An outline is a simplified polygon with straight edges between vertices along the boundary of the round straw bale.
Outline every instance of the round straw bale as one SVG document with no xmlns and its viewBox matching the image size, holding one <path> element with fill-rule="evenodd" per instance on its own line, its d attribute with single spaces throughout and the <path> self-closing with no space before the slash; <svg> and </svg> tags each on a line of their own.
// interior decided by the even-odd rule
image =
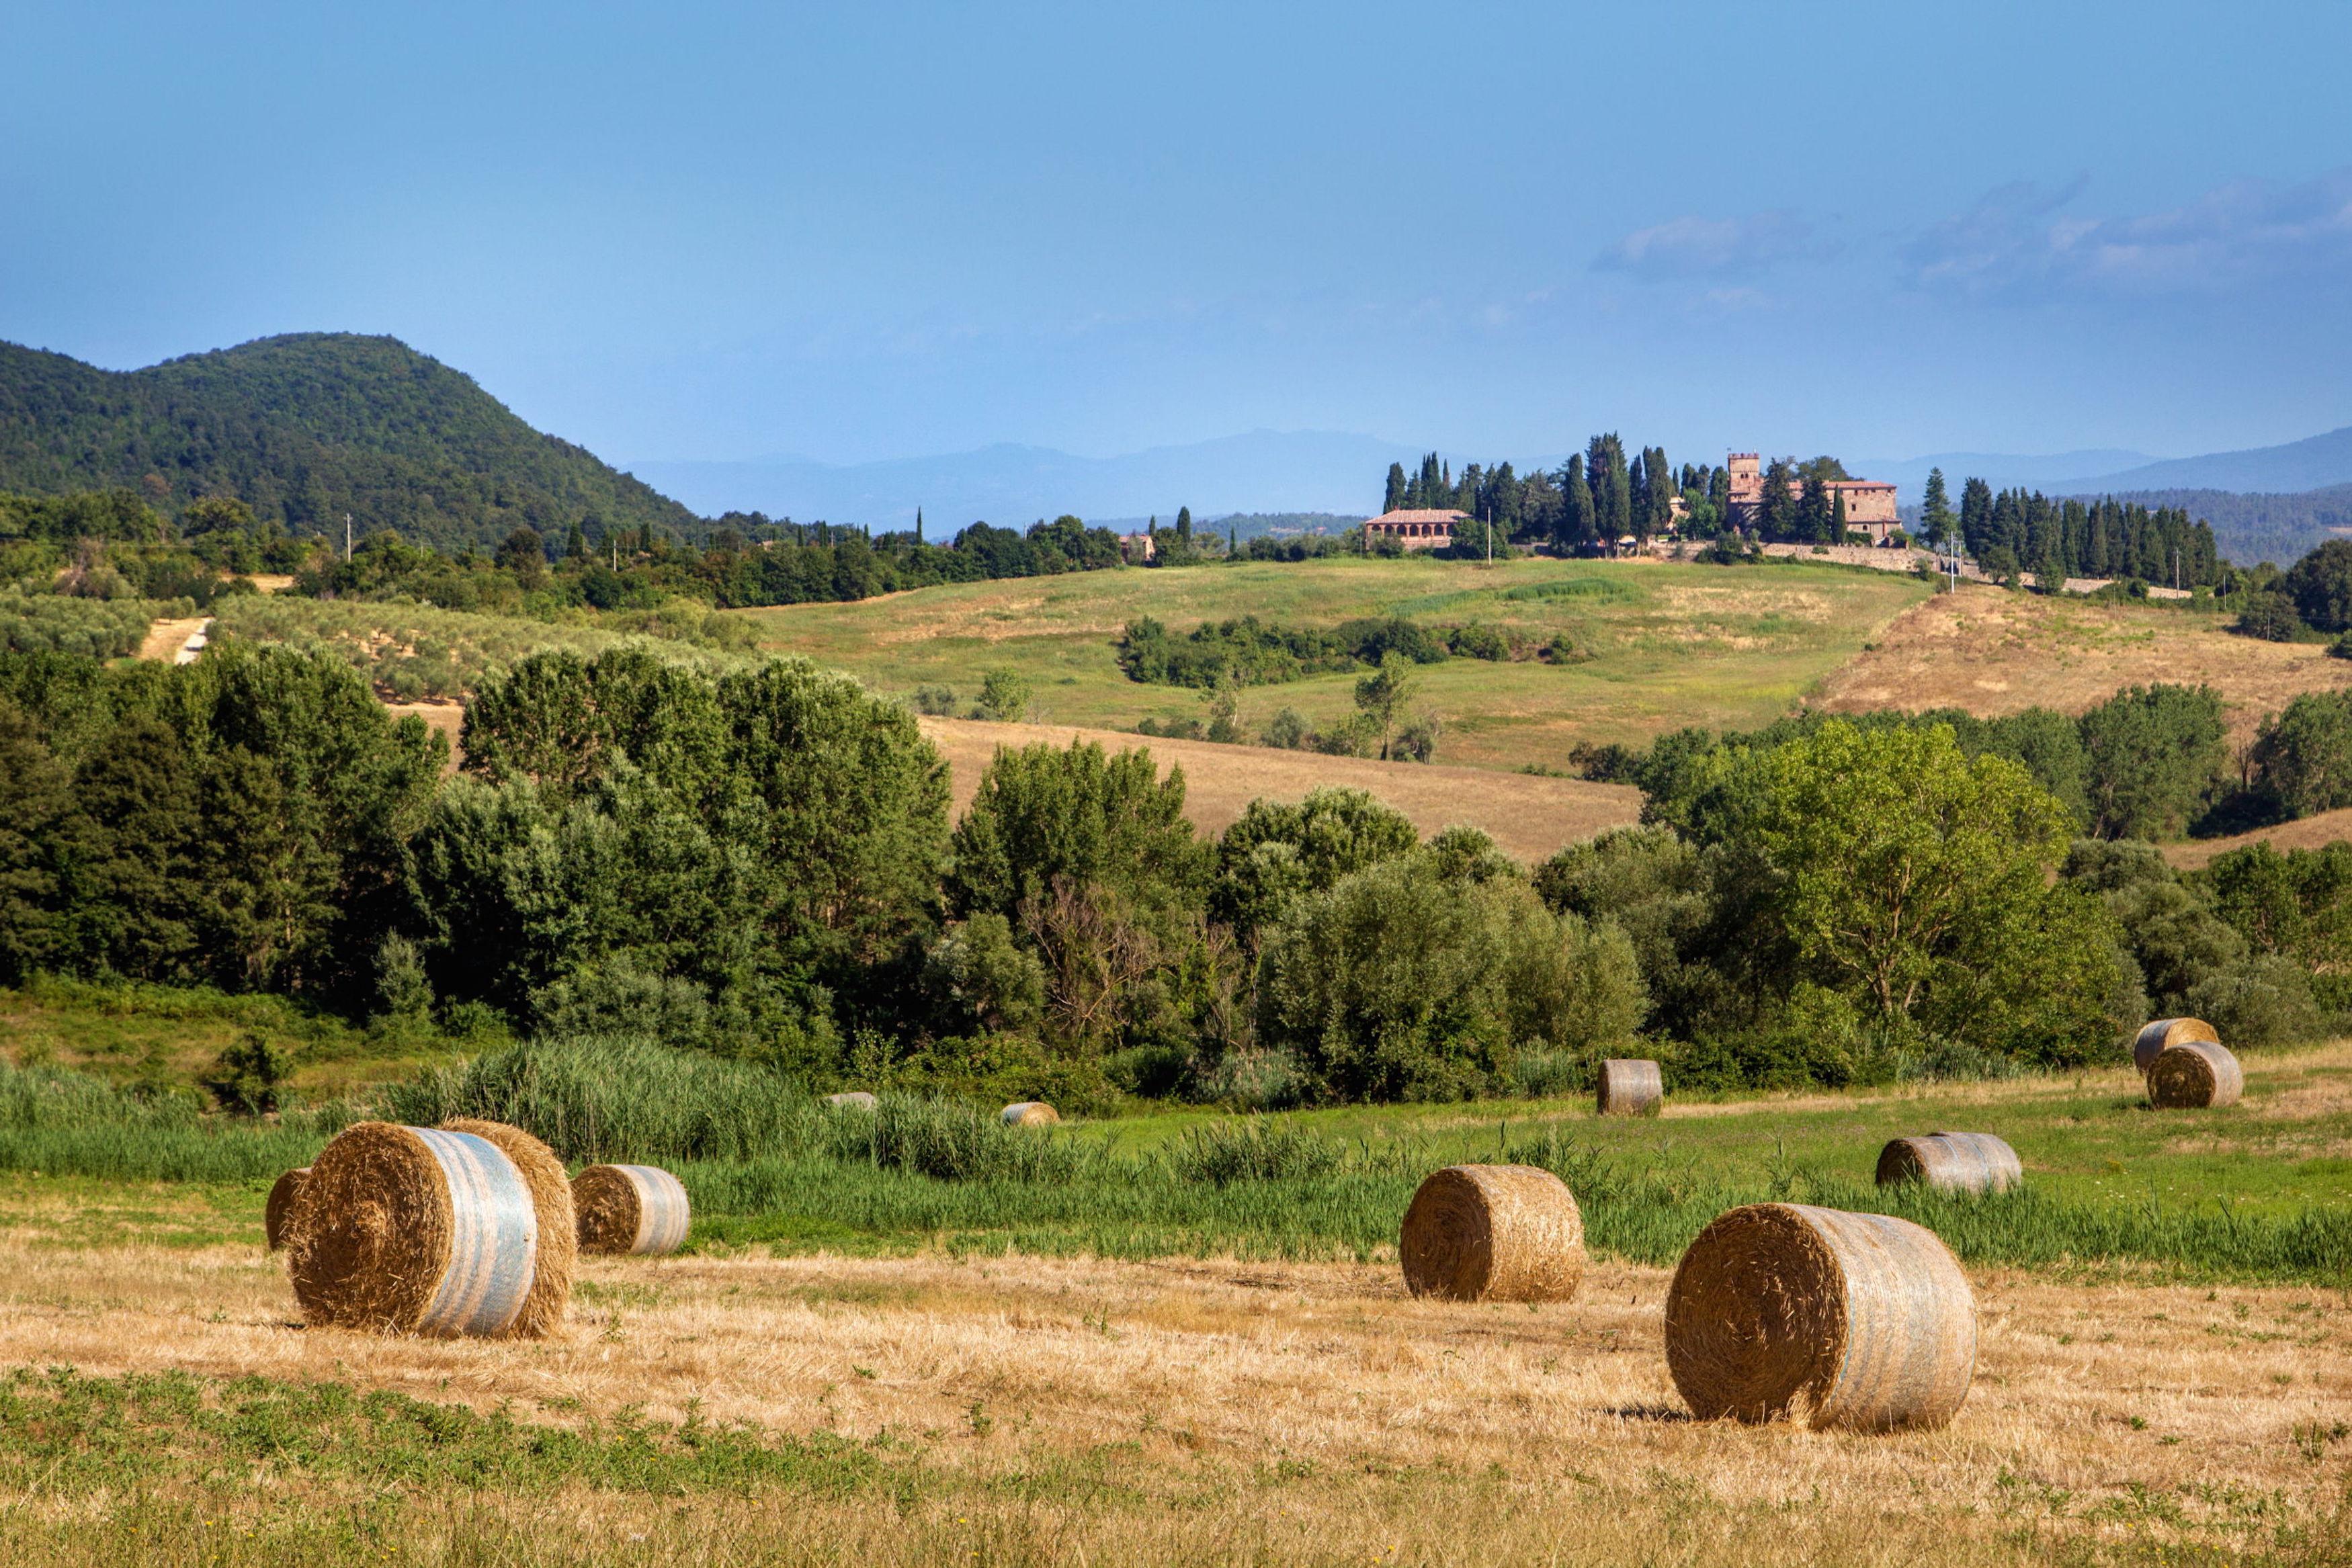
<svg viewBox="0 0 2352 1568">
<path fill-rule="evenodd" d="M 2145 1074 L 2151 1071 L 2158 1055 L 2168 1046 L 2200 1040 L 2219 1043 L 2219 1037 L 2212 1026 L 2201 1019 L 2186 1017 L 2160 1019 L 2149 1022 L 2139 1030 L 2134 1040 L 2133 1053 L 2136 1069 Z"/>
<path fill-rule="evenodd" d="M 1970 1385 L 1977 1346 L 1977 1321 L 1970 1287 L 1950 1251 L 1932 1232 L 1902 1218 L 1781 1203 L 1739 1207 L 1718 1217 L 1693 1242 L 1677 1267 L 1667 1298 L 1664 1333 L 1669 1373 L 1696 1416 L 1760 1421 L 1785 1416 L 1803 1425 L 1871 1431 L 1943 1426 L 1958 1412 Z"/>
<path fill-rule="evenodd" d="M 1006 1105 L 1001 1113 L 1001 1122 L 1007 1126 L 1028 1126 L 1057 1124 L 1061 1119 L 1054 1107 L 1045 1102 L 1032 1101 L 1015 1103 Z"/>
<path fill-rule="evenodd" d="M 289 1170 L 277 1178 L 268 1196 L 265 1210 L 265 1230 L 267 1249 L 276 1251 L 284 1244 L 286 1228 L 299 1198 L 303 1183 L 310 1168 L 306 1166 Z"/>
<path fill-rule="evenodd" d="M 2147 1077 L 2151 1105 L 2160 1108 L 2221 1108 L 2237 1103 L 2242 1094 L 2242 1071 L 2234 1054 L 2215 1041 L 2193 1040 L 2166 1047 L 2158 1056 Z"/>
<path fill-rule="evenodd" d="M 1611 1059 L 1601 1062 L 1597 1084 L 1596 1100 L 1598 1113 L 1604 1115 L 1657 1115 L 1662 1111 L 1663 1089 L 1659 1063 L 1650 1060 Z"/>
<path fill-rule="evenodd" d="M 666 1255 L 677 1251 L 686 1239 L 691 1213 L 688 1196 L 677 1177 L 662 1168 L 632 1165 L 597 1165 L 583 1169 L 572 1182 L 580 1250 L 584 1252 L 631 1255 Z"/>
<path fill-rule="evenodd" d="M 562 1161 L 545 1143 L 519 1128 L 495 1122 L 459 1118 L 443 1123 L 443 1130 L 472 1134 L 496 1145 L 516 1166 L 530 1193 L 540 1231 L 534 1281 L 512 1331 L 520 1337 L 543 1337 L 562 1323 L 576 1267 L 577 1236 L 572 1192 Z"/>
<path fill-rule="evenodd" d="M 331 1141 L 314 1160 L 286 1240 L 292 1284 L 307 1322 L 397 1333 L 493 1335 L 519 1333 L 545 1239 L 530 1186 L 499 1145 L 470 1133 L 370 1122 L 354 1124 Z"/>
<path fill-rule="evenodd" d="M 853 1109 L 874 1111 L 878 1107 L 877 1096 L 868 1092 L 848 1092 L 827 1095 L 824 1103 L 835 1109 Z"/>
<path fill-rule="evenodd" d="M 1399 1253 L 1410 1292 L 1460 1301 L 1498 1300 L 1529 1301 L 1569 1300 L 1580 1285 L 1585 1261 L 1580 1210 L 1569 1186 L 1549 1170 L 1527 1166 L 1460 1166 L 1437 1170 L 1422 1183 L 1402 1220 Z"/>
<path fill-rule="evenodd" d="M 1876 1166 L 1876 1183 L 1881 1186 L 1916 1181 L 1947 1191 L 1969 1193 L 2001 1192 L 2022 1180 L 2021 1165 L 2014 1150 L 2004 1140 L 1989 1134 L 1940 1132 L 1924 1136 L 1895 1138 L 1885 1145 Z"/>
</svg>

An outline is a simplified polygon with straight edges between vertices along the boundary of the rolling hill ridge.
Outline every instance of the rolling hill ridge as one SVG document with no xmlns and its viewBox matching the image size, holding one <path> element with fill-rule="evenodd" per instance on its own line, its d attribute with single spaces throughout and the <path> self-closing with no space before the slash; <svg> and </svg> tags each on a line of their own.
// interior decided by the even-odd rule
<svg viewBox="0 0 2352 1568">
<path fill-rule="evenodd" d="M 273 337 L 125 372 L 109 371 L 60 354 L 0 342 L 0 490 L 48 494 L 114 486 L 139 489 L 160 509 L 173 515 L 202 495 L 233 494 L 293 531 L 339 533 L 347 512 L 362 533 L 386 528 L 446 549 L 493 545 L 520 524 L 559 538 L 575 522 L 598 538 L 607 529 L 654 527 L 695 533 L 700 521 L 687 508 L 573 444 L 535 430 L 464 374 L 388 337 L 323 333 Z"/>
</svg>

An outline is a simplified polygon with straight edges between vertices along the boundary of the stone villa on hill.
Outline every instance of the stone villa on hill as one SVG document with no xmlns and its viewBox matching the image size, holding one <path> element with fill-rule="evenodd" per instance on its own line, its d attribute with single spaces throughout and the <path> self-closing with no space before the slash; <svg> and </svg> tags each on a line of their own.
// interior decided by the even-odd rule
<svg viewBox="0 0 2352 1568">
<path fill-rule="evenodd" d="M 1406 550 L 1440 549 L 1452 545 L 1454 524 L 1466 519 L 1468 513 L 1454 509 L 1399 509 L 1368 519 L 1363 526 L 1368 543 L 1383 536 L 1396 538 Z"/>
<path fill-rule="evenodd" d="M 1897 487 L 1894 483 L 1848 480 L 1826 483 L 1832 507 L 1841 497 L 1845 501 L 1846 528 L 1866 537 L 1873 545 L 1884 545 L 1900 525 L 1897 508 Z M 1764 491 L 1759 453 L 1729 453 L 1727 461 L 1729 521 L 1744 530 L 1754 528 Z M 1792 498 L 1802 493 L 1801 481 L 1790 480 L 1788 490 Z"/>
</svg>

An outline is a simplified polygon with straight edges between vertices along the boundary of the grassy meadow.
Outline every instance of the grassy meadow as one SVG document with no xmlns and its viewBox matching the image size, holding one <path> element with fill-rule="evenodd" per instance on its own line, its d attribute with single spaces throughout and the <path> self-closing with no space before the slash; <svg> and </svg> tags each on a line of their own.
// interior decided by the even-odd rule
<svg viewBox="0 0 2352 1568">
<path fill-rule="evenodd" d="M 1575 744 L 1636 741 L 1685 724 L 1748 727 L 1769 721 L 1870 642 L 1897 613 L 1929 596 L 1928 586 L 1895 574 L 1806 564 L 1723 569 L 1667 562 L 1526 559 L 1496 564 L 1339 558 L 1301 562 L 1101 572 L 932 588 L 851 604 L 807 604 L 735 612 L 757 626 L 761 647 L 850 671 L 888 695 L 944 685 L 969 705 L 987 668 L 1012 667 L 1033 683 L 1034 720 L 1108 729 L 1203 715 L 1196 692 L 1130 682 L 1117 666 L 1112 643 L 1131 619 L 1152 615 L 1180 634 L 1202 622 L 1254 614 L 1267 622 L 1324 629 L 1358 617 L 1399 615 L 1429 625 L 1487 624 L 1539 643 L 1564 634 L 1586 658 L 1570 664 L 1454 659 L 1421 669 L 1422 701 L 1445 721 L 1440 760 L 1477 765 L 1565 767 Z M 1253 731 L 1286 706 L 1321 726 L 1349 713 L 1356 675 L 1340 674 L 1245 690 L 1241 716 Z"/>
</svg>

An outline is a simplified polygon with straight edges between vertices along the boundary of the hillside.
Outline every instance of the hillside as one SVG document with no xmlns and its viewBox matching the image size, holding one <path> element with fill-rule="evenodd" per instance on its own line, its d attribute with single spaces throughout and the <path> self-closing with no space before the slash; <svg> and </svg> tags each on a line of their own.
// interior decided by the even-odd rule
<svg viewBox="0 0 2352 1568">
<path fill-rule="evenodd" d="M 465 375 L 387 337 L 296 333 L 119 373 L 61 355 L 0 342 L 0 489 L 47 494 L 107 486 L 133 486 L 172 514 L 203 494 L 234 494 L 293 532 L 340 535 L 346 512 L 363 533 L 388 528 L 446 549 L 492 545 L 523 523 L 559 537 L 575 521 L 599 538 L 605 529 L 651 526 L 690 533 L 698 520 L 685 508 L 568 442 L 536 431 Z"/>
<path fill-rule="evenodd" d="M 1369 759 L 1066 727 L 924 717 L 920 727 L 950 765 L 953 810 L 959 818 L 977 793 L 981 776 L 1001 747 L 1093 741 L 1109 750 L 1147 747 L 1163 772 L 1181 767 L 1186 780 L 1186 815 L 1205 836 L 1221 833 L 1257 798 L 1297 801 L 1319 786 L 1362 788 L 1411 819 L 1425 838 L 1458 824 L 1483 829 L 1505 852 L 1528 865 L 1538 863 L 1564 846 L 1639 821 L 1642 798 L 1633 788 L 1573 779 Z"/>
<path fill-rule="evenodd" d="M 2116 605 L 2016 594 L 1985 585 L 1922 602 L 1895 620 L 1864 651 L 1825 680 L 1814 695 L 1817 706 L 1836 712 L 1956 707 L 1981 716 L 1998 716 L 2037 706 L 2079 714 L 2126 685 L 2161 682 L 2209 683 L 2221 694 L 2235 740 L 2249 741 L 2259 721 L 2306 691 L 2352 689 L 2352 663 L 2329 656 L 2325 644 L 2272 643 L 2227 632 L 2228 615 L 2157 605 Z"/>
<path fill-rule="evenodd" d="M 1129 570 L 955 585 L 858 602 L 731 612 L 752 620 L 766 650 L 796 653 L 856 674 L 883 694 L 908 696 L 923 685 L 952 689 L 963 712 L 990 668 L 1011 668 L 1031 682 L 1033 720 L 1106 729 L 1206 718 L 1201 692 L 1129 680 L 1117 663 L 1114 642 L 1130 620 L 1150 615 L 1179 635 L 1203 622 L 1252 615 L 1275 625 L 1325 630 L 1354 618 L 1399 616 L 1432 628 L 1486 626 L 1530 643 L 1563 637 L 1575 652 L 1565 663 L 1458 657 L 1418 667 L 1413 709 L 1434 709 L 1444 723 L 1437 761 L 1492 768 L 1569 768 L 1579 743 L 1637 742 L 1684 725 L 1752 728 L 1783 713 L 1929 589 L 1908 576 L 1804 564 L 1728 569 L 1683 563 L 1524 559 L 1497 564 L 1343 558 L 1184 570 Z M 1238 720 L 1252 737 L 1286 706 L 1320 728 L 1350 715 L 1357 673 L 1332 673 L 1241 691 Z"/>
</svg>

